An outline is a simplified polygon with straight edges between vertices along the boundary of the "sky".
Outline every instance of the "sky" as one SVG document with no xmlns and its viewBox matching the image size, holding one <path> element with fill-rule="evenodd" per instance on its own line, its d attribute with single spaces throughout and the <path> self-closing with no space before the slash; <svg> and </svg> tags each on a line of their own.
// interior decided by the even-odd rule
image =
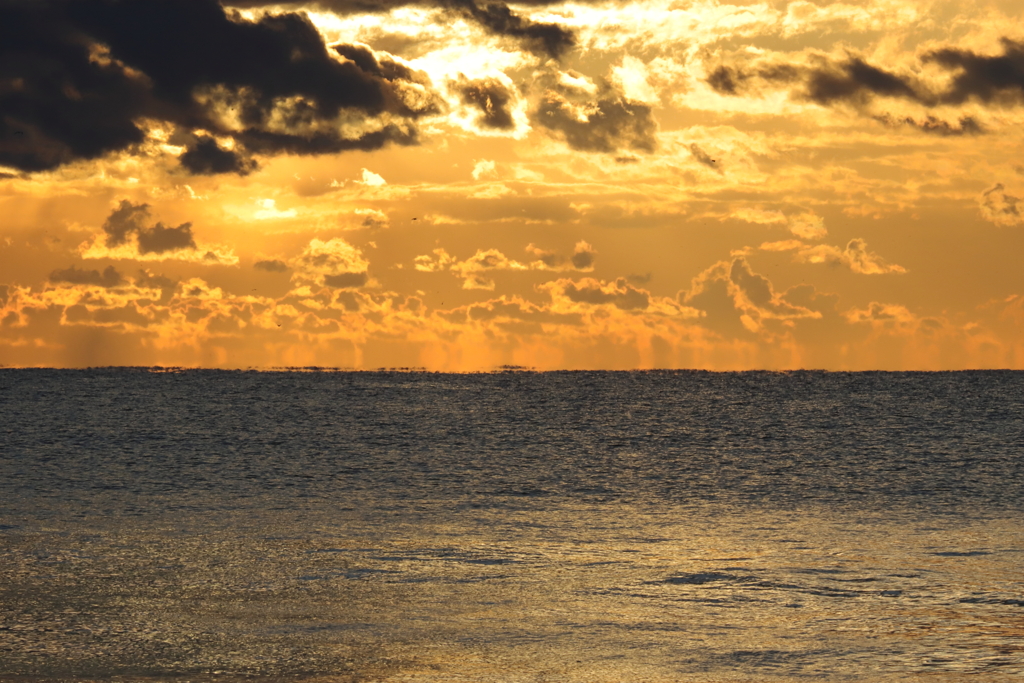
<svg viewBox="0 0 1024 683">
<path fill-rule="evenodd" d="M 474 0 L 332 0 L 271 4 L 257 0 L 0 0 L 0 366 L 396 367 L 468 372 L 514 366 L 539 369 L 710 369 L 941 370 L 1024 367 L 1024 6 L 1017 0 L 853 0 L 849 2 L 680 0 L 492 3 Z"/>
</svg>

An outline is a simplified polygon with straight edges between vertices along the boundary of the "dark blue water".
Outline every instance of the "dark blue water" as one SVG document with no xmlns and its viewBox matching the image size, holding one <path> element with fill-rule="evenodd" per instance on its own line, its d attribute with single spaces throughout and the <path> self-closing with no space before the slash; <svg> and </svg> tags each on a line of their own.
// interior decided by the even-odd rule
<svg viewBox="0 0 1024 683">
<path fill-rule="evenodd" d="M 1024 540 L 1024 372 L 909 373 L 508 372 L 489 374 L 92 370 L 0 370 L 0 675 L 87 679 L 132 675 L 158 679 L 274 677 L 404 681 L 781 680 L 997 679 L 1024 673 Z"/>
</svg>

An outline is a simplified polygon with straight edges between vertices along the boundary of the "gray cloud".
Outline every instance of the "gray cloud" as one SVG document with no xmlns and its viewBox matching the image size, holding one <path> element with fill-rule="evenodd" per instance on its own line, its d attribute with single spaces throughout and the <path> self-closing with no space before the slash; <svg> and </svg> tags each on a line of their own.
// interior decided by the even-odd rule
<svg viewBox="0 0 1024 683">
<path fill-rule="evenodd" d="M 140 253 L 160 253 L 181 249 L 195 249 L 196 245 L 190 223 L 184 223 L 172 229 L 159 223 L 147 227 L 146 222 L 150 219 L 149 206 L 145 204 L 134 204 L 128 200 L 122 200 L 119 205 L 104 222 L 103 229 L 107 236 L 106 243 L 109 248 L 127 243 L 130 235 L 135 234 L 137 239 Z"/>
<path fill-rule="evenodd" d="M 256 161 L 239 154 L 233 150 L 222 149 L 214 139 L 209 137 L 200 137 L 179 158 L 180 163 L 191 173 L 197 175 L 210 175 L 226 173 L 234 173 L 242 176 L 247 175 L 258 168 Z"/>
<path fill-rule="evenodd" d="M 120 273 L 112 266 L 108 266 L 102 273 L 97 270 L 85 270 L 72 266 L 67 269 L 53 271 L 49 276 L 49 280 L 53 282 L 102 286 L 106 288 L 118 286 L 124 282 Z"/>
<path fill-rule="evenodd" d="M 927 106 L 943 104 L 961 104 L 969 100 L 1004 106 L 1024 104 L 1024 44 L 1004 37 L 1000 42 L 1003 54 L 993 56 L 983 55 L 967 50 L 948 48 L 931 51 L 922 57 L 922 63 L 937 65 L 951 74 L 949 86 L 938 90 L 929 89 L 910 75 L 901 75 L 869 63 L 859 57 L 851 55 L 841 63 L 830 62 L 821 58 L 812 66 L 786 64 L 718 65 L 707 74 L 706 81 L 714 90 L 726 95 L 739 95 L 763 85 L 797 83 L 794 94 L 822 105 L 841 103 L 865 104 L 877 96 L 905 99 Z M 963 118 L 957 126 L 930 117 L 922 122 L 908 119 L 901 121 L 927 133 L 950 134 L 978 133 L 982 130 L 972 118 Z"/>
<path fill-rule="evenodd" d="M 191 229 L 191 223 L 185 223 L 173 228 L 166 227 L 160 222 L 151 227 L 141 229 L 138 233 L 139 252 L 142 254 L 153 253 L 157 254 L 180 249 L 197 249 Z M 208 251 L 206 260 L 216 260 L 216 256 Z"/>
<path fill-rule="evenodd" d="M 631 310 L 646 309 L 651 301 L 648 292 L 635 288 L 620 278 L 616 283 L 618 291 L 610 292 L 603 290 L 597 282 L 590 280 L 585 280 L 580 283 L 569 282 L 565 288 L 565 294 L 571 301 L 584 303 L 597 304 L 611 303 L 623 310 Z"/>
<path fill-rule="evenodd" d="M 368 276 L 365 271 L 360 273 L 343 273 L 332 275 L 326 275 L 323 283 L 327 286 L 337 288 L 354 288 L 361 287 L 367 283 Z"/>
<path fill-rule="evenodd" d="M 375 149 L 391 142 L 415 143 L 415 119 L 436 109 L 436 98 L 423 95 L 425 83 L 407 69 L 391 68 L 377 61 L 334 58 L 308 18 L 302 14 L 264 15 L 252 22 L 226 10 L 215 0 L 148 0 L 144 2 L 119 2 L 115 0 L 54 0 L 36 3 L 0 2 L 0 83 L 11 84 L 0 89 L 0 163 L 25 171 L 49 170 L 80 159 L 93 159 L 111 152 L 130 151 L 146 137 L 137 121 L 156 120 L 185 131 L 207 130 L 219 136 L 233 136 L 243 149 L 230 152 L 203 138 L 191 145 L 180 162 L 192 173 L 248 173 L 253 167 L 243 148 L 266 154 L 282 153 L 317 154 L 352 149 Z M 356 138 L 346 138 L 334 123 L 342 112 L 368 123 L 370 131 Z M 241 128 L 224 129 L 217 109 L 231 106 Z M 416 81 L 420 95 L 410 98 L 400 86 L 404 81 Z M 345 57 L 359 48 L 335 45 L 334 53 Z M 375 128 L 374 122 L 385 115 L 393 122 Z M 221 99 L 201 97 L 201 93 L 221 92 Z"/>
<path fill-rule="evenodd" d="M 692 143 L 689 147 L 691 153 L 695 160 L 704 165 L 721 173 L 722 171 L 720 162 L 713 158 L 699 146 L 695 143 Z"/>
<path fill-rule="evenodd" d="M 240 7 L 286 6 L 295 9 L 307 9 L 312 6 L 344 14 L 387 12 L 400 7 L 415 5 L 447 9 L 476 22 L 490 33 L 519 41 L 531 50 L 557 59 L 576 44 L 576 38 L 572 31 L 553 23 L 534 22 L 512 11 L 507 4 L 500 2 L 491 2 L 479 4 L 473 0 L 320 0 L 316 2 L 269 2 L 265 0 L 239 0 L 230 4 Z M 528 1 L 515 3 L 541 6 L 554 4 L 555 0 Z"/>
<path fill-rule="evenodd" d="M 454 88 L 459 94 L 463 103 L 474 107 L 481 112 L 479 121 L 482 126 L 493 129 L 504 130 L 512 129 L 515 125 L 512 116 L 511 108 L 514 101 L 514 94 L 507 89 L 504 84 L 495 79 L 486 79 L 474 80 L 462 79 L 454 84 Z"/>
<path fill-rule="evenodd" d="M 957 72 L 949 89 L 940 95 L 941 102 L 956 104 L 972 99 L 987 103 L 993 102 L 1020 103 L 1024 98 L 1024 44 L 1004 37 L 1001 41 L 1004 54 L 997 56 L 983 56 L 967 50 L 945 49 L 929 53 L 925 58 L 925 62 L 934 62 Z"/>
<path fill-rule="evenodd" d="M 535 123 L 561 134 L 571 148 L 582 151 L 614 153 L 623 148 L 652 153 L 656 146 L 656 125 L 650 106 L 628 101 L 616 93 L 610 91 L 595 101 L 579 103 L 572 102 L 556 90 L 548 90 L 533 118 Z M 585 113 L 581 121 L 580 110 Z"/>
<path fill-rule="evenodd" d="M 285 272 L 288 270 L 288 266 L 281 260 L 273 259 L 275 260 L 261 260 L 254 263 L 254 268 L 268 272 L 277 273 Z"/>
<path fill-rule="evenodd" d="M 955 124 L 930 115 L 921 120 L 917 120 L 911 117 L 904 117 L 900 120 L 890 116 L 881 116 L 876 118 L 887 125 L 894 126 L 906 125 L 925 133 L 947 136 L 977 135 L 985 132 L 984 128 L 972 117 L 966 116 L 959 118 Z"/>
</svg>

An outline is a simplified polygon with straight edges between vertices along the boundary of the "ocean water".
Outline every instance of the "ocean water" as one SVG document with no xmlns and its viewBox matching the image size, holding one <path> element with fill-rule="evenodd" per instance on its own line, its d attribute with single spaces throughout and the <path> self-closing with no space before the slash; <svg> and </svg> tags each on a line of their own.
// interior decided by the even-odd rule
<svg viewBox="0 0 1024 683">
<path fill-rule="evenodd" d="M 0 370 L 0 681 L 362 681 L 427 682 L 1008 681 L 1024 677 L 1024 372 L 903 373 L 508 372 L 462 375 L 403 372 L 249 372 L 94 369 L 81 371 Z"/>
</svg>

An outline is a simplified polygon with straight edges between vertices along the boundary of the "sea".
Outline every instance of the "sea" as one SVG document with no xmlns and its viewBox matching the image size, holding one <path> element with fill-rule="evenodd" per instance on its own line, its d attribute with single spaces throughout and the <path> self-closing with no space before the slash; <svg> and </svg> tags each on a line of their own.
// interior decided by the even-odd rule
<svg viewBox="0 0 1024 683">
<path fill-rule="evenodd" d="M 255 372 L 159 368 L 102 368 L 82 370 L 0 369 L 0 681 L 129 682 L 670 683 L 838 681 L 1020 681 L 1024 675 L 1024 373 L 1004 371 L 913 373 L 640 371 L 636 372 L 534 372 L 515 367 L 475 375 L 401 371 L 354 372 L 315 368 Z"/>
</svg>

